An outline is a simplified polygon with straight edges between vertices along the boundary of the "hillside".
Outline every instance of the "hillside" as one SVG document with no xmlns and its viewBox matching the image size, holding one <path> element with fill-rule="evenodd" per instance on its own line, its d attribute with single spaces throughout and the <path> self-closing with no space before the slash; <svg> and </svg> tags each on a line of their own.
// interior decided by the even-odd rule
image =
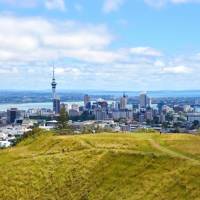
<svg viewBox="0 0 200 200">
<path fill-rule="evenodd" d="M 50 133 L 44 133 L 37 137 L 29 138 L 17 145 L 17 147 L 0 151 L 0 199 L 5 200 L 73 200 L 135 200 L 140 199 L 151 200 L 173 200 L 177 199 L 190 200 L 195 200 L 200 199 L 200 136 L 180 135 L 138 134 L 109 134 L 70 136 L 56 136 Z"/>
</svg>

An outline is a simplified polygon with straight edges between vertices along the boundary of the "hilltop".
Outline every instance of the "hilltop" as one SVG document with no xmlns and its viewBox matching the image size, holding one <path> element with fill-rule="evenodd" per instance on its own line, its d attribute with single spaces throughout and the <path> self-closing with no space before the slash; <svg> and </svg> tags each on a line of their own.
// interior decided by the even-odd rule
<svg viewBox="0 0 200 200">
<path fill-rule="evenodd" d="M 178 199 L 191 200 L 200 199 L 200 136 L 186 135 L 182 134 L 176 135 L 164 135 L 144 133 L 128 134 L 111 134 L 105 133 L 94 135 L 66 136 L 58 136 L 48 132 L 41 133 L 28 138 L 21 142 L 15 147 L 0 151 L 0 199 L 7 200 L 14 200 L 18 199 L 23 200 L 53 200 L 57 199 L 62 200 L 133 200 L 137 199 L 154 200 L 173 200 Z"/>
</svg>

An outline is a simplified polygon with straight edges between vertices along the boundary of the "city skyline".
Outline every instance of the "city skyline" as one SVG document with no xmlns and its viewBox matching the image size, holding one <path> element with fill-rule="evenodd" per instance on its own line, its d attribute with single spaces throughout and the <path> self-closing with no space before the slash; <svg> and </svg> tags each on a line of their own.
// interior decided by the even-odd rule
<svg viewBox="0 0 200 200">
<path fill-rule="evenodd" d="M 4 89 L 17 90 L 45 90 L 49 88 L 49 84 L 52 72 L 52 63 L 55 63 L 55 72 L 59 85 L 58 90 L 82 90 L 125 91 L 186 90 L 195 90 L 199 89 L 200 79 L 199 71 L 200 51 L 200 41 L 199 37 L 200 29 L 197 25 L 198 24 L 200 1 L 150 0 L 139 1 L 123 0 L 100 0 L 94 1 L 77 0 L 73 1 L 55 0 L 45 0 L 41 1 L 35 0 L 27 1 L 11 0 L 2 0 L 0 3 L 0 25 L 1 29 L 0 38 L 0 71 L 1 81 L 0 90 Z"/>
</svg>

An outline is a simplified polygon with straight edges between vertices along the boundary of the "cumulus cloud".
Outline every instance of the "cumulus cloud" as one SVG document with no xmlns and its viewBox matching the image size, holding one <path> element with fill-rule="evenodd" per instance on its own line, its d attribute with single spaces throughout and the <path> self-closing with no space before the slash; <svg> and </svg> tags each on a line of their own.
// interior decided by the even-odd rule
<svg viewBox="0 0 200 200">
<path fill-rule="evenodd" d="M 15 75 L 19 73 L 19 71 L 17 67 L 12 67 L 9 66 L 5 67 L 1 67 L 0 70 L 0 74 L 3 75 Z"/>
<path fill-rule="evenodd" d="M 184 66 L 176 66 L 172 67 L 164 67 L 163 69 L 163 73 L 178 74 L 187 74 L 192 72 L 192 69 L 188 67 Z"/>
<path fill-rule="evenodd" d="M 0 0 L 0 4 L 1 3 L 11 6 L 19 7 L 28 8 L 43 7 L 49 10 L 56 10 L 65 11 L 66 9 L 65 1 L 63 0 Z"/>
<path fill-rule="evenodd" d="M 65 11 L 66 9 L 65 3 L 64 0 L 45 0 L 45 7 L 50 10 L 58 10 Z"/>
<path fill-rule="evenodd" d="M 144 0 L 145 3 L 151 6 L 158 8 L 162 7 L 168 4 L 178 4 L 193 3 L 200 3 L 200 0 Z"/>
<path fill-rule="evenodd" d="M 64 58 L 71 57 L 75 59 L 91 59 L 91 61 L 94 56 L 94 60 L 100 60 L 107 59 L 116 57 L 110 51 L 103 52 L 103 50 L 110 44 L 112 40 L 112 36 L 104 25 L 82 25 L 76 22 L 70 21 L 65 21 L 61 22 L 55 21 L 49 21 L 45 19 L 39 18 L 24 18 L 8 16 L 0 16 L 0 25 L 1 29 L 0 38 L 0 58 L 3 60 L 29 60 L 27 61 L 36 60 L 59 59 Z"/>
<path fill-rule="evenodd" d="M 148 87 L 159 89 L 166 86 L 174 87 L 173 80 L 168 76 L 176 75 L 176 86 L 181 88 L 182 82 L 191 81 L 192 76 L 192 84 L 196 84 L 193 80 L 200 80 L 200 74 L 195 72 L 200 71 L 199 62 L 199 55 L 171 58 L 167 56 L 162 52 L 152 47 L 144 46 L 114 48 L 112 43 L 115 43 L 115 36 L 111 34 L 107 26 L 100 24 L 84 24 L 74 21 L 65 21 L 49 20 L 39 17 L 24 17 L 6 16 L 0 15 L 0 25 L 1 29 L 0 36 L 0 74 L 4 74 L 1 78 L 3 85 L 0 87 L 11 88 L 16 87 L 20 88 L 29 86 L 35 88 L 33 85 L 37 83 L 37 88 L 42 90 L 42 87 L 48 88 L 51 77 L 51 68 L 53 61 L 56 66 L 56 73 L 60 88 L 71 89 L 77 88 L 86 89 L 104 89 L 108 87 L 112 89 L 148 90 Z M 35 77 L 33 83 L 26 77 Z"/>
<path fill-rule="evenodd" d="M 11 6 L 15 6 L 29 8 L 36 7 L 38 3 L 38 0 L 27 0 L 29 1 L 25 0 L 0 0 L 0 3 L 6 4 Z"/>
<path fill-rule="evenodd" d="M 163 54 L 161 52 L 157 50 L 150 47 L 134 47 L 136 48 L 131 48 L 130 51 L 132 54 L 144 56 L 157 56 L 155 57 L 160 56 Z"/>
<path fill-rule="evenodd" d="M 106 13 L 110 13 L 110 12 L 118 10 L 123 4 L 124 2 L 124 0 L 105 0 L 104 3 L 103 7 L 103 11 Z"/>
</svg>

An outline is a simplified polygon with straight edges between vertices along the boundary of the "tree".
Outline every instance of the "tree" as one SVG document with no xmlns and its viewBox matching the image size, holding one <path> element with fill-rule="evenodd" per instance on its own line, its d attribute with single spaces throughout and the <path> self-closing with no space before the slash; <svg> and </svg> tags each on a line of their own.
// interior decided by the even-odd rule
<svg viewBox="0 0 200 200">
<path fill-rule="evenodd" d="M 67 129 L 68 127 L 68 123 L 69 117 L 67 112 L 66 111 L 65 107 L 61 108 L 59 117 L 58 118 L 58 129 Z"/>
<path fill-rule="evenodd" d="M 169 121 L 167 122 L 173 121 L 173 114 L 171 113 L 167 113 L 166 116 L 166 121 Z"/>
<path fill-rule="evenodd" d="M 162 128 L 166 129 L 169 128 L 170 124 L 169 122 L 165 122 L 162 124 Z"/>
<path fill-rule="evenodd" d="M 198 129 L 200 125 L 200 122 L 198 120 L 194 120 L 193 123 L 192 128 L 194 129 Z"/>
</svg>

